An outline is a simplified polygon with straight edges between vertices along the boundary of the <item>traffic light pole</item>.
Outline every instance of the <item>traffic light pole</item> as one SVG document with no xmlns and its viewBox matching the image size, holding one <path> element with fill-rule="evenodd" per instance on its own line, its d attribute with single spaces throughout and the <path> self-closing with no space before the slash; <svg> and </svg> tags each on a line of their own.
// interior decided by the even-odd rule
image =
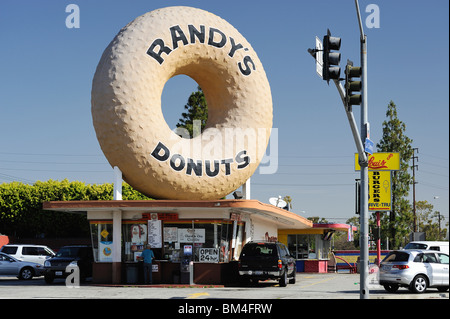
<svg viewBox="0 0 450 319">
<path fill-rule="evenodd" d="M 346 98 L 346 92 L 339 80 L 333 80 L 336 86 L 343 102 L 352 133 L 359 156 L 359 163 L 361 168 L 360 173 L 360 241 L 360 299 L 369 299 L 368 279 L 369 271 L 369 227 L 368 222 L 369 218 L 368 201 L 369 197 L 368 174 L 368 157 L 365 151 L 364 145 L 366 138 L 370 138 L 370 128 L 368 120 L 368 104 L 367 67 L 367 37 L 364 32 L 359 7 L 358 0 L 355 1 L 358 19 L 361 36 L 360 40 L 361 44 L 361 82 L 362 86 L 361 91 L 360 135 L 352 110 L 352 107 Z"/>
<path fill-rule="evenodd" d="M 369 228 L 368 224 L 369 214 L 368 204 L 369 196 L 368 173 L 368 154 L 372 152 L 373 144 L 370 140 L 370 128 L 368 120 L 367 57 L 367 37 L 364 33 L 360 12 L 358 0 L 355 0 L 356 9 L 357 13 L 361 37 L 361 67 L 353 67 L 353 62 L 347 61 L 345 83 L 345 90 L 341 83 L 339 63 L 340 63 L 340 53 L 336 52 L 332 52 L 340 49 L 341 43 L 341 39 L 337 37 L 332 37 L 329 29 L 323 41 L 323 49 L 321 48 L 320 41 L 316 40 L 316 48 L 307 50 L 316 60 L 316 68 L 317 72 L 322 79 L 328 81 L 333 80 L 341 97 L 354 139 L 359 156 L 360 174 L 360 257 L 360 299 L 369 299 L 368 279 L 369 271 Z M 361 105 L 360 133 L 359 131 L 352 110 L 352 105 Z M 360 82 L 355 80 L 358 76 L 362 77 Z M 361 90 L 361 96 L 354 93 Z M 323 56 L 318 54 L 323 51 Z"/>
<path fill-rule="evenodd" d="M 369 297 L 368 279 L 369 269 L 369 230 L 368 221 L 369 217 L 368 204 L 368 196 L 369 192 L 368 181 L 368 161 L 367 156 L 362 160 L 360 156 L 360 163 L 361 168 L 360 173 L 361 173 L 360 212 L 360 299 L 368 299 Z M 355 2 L 361 36 L 360 40 L 361 44 L 361 62 L 362 74 L 361 78 L 362 86 L 361 96 L 362 94 L 361 109 L 361 142 L 364 143 L 366 139 L 370 137 L 368 117 L 368 101 L 367 70 L 367 37 L 364 33 L 360 12 L 358 0 L 355 0 Z"/>
</svg>

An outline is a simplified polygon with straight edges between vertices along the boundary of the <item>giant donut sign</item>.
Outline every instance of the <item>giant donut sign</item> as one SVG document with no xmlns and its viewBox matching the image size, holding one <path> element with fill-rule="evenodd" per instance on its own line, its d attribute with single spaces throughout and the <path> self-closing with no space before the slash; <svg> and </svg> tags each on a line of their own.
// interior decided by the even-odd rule
<svg viewBox="0 0 450 319">
<path fill-rule="evenodd" d="M 188 7 L 169 7 L 147 13 L 137 18 L 122 29 L 105 50 L 97 67 L 92 84 L 92 110 L 93 122 L 99 143 L 110 164 L 120 168 L 126 181 L 136 189 L 149 196 L 160 199 L 219 199 L 237 189 L 254 173 L 266 150 L 272 127 L 272 101 L 270 87 L 263 67 L 255 51 L 242 35 L 226 21 L 206 11 Z M 161 96 L 165 84 L 170 78 L 182 74 L 189 76 L 201 86 L 208 104 L 208 118 L 206 127 L 202 133 L 192 139 L 171 130 L 164 119 L 161 104 Z"/>
</svg>

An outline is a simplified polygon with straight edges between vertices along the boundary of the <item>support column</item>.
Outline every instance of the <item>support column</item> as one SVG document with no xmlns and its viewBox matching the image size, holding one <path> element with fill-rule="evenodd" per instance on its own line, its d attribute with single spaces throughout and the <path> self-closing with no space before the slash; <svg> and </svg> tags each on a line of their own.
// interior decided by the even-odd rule
<svg viewBox="0 0 450 319">
<path fill-rule="evenodd" d="M 114 210 L 113 213 L 113 254 L 112 252 L 113 257 L 112 262 L 112 284 L 121 284 L 121 242 L 122 220 L 122 210 Z"/>
<path fill-rule="evenodd" d="M 242 187 L 243 193 L 243 198 L 248 200 L 251 199 L 251 191 L 250 193 L 251 187 L 251 183 L 250 178 L 249 178 Z"/>
<path fill-rule="evenodd" d="M 114 168 L 114 182 L 113 199 L 116 200 L 122 200 L 122 173 L 120 169 L 116 166 Z"/>
</svg>

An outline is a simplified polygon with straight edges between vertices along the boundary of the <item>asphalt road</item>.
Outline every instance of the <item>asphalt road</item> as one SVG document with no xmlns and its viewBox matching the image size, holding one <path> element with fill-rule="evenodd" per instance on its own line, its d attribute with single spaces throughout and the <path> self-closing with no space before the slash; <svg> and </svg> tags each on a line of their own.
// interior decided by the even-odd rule
<svg viewBox="0 0 450 319">
<path fill-rule="evenodd" d="M 297 273 L 297 282 L 286 287 L 279 287 L 275 281 L 260 282 L 257 286 L 239 287 L 199 287 L 169 288 L 138 286 L 123 286 L 115 287 L 94 285 L 88 282 L 78 287 L 67 288 L 64 280 L 60 279 L 49 285 L 44 282 L 43 277 L 35 278 L 29 281 L 21 281 L 13 277 L 0 277 L 0 299 L 167 299 L 188 300 L 219 299 L 237 300 L 242 299 L 258 300 L 309 299 L 360 299 L 359 286 L 359 274 L 319 274 Z M 414 294 L 401 287 L 397 293 L 387 293 L 382 286 L 378 285 L 375 278 L 370 278 L 369 288 L 370 292 L 369 299 L 449 299 L 449 292 L 441 293 L 431 287 L 425 294 Z"/>
</svg>

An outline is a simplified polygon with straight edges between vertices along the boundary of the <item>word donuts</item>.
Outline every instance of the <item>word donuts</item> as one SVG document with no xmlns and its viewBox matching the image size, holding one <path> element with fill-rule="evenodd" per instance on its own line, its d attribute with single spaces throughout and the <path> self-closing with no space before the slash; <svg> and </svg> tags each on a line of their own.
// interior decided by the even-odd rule
<svg viewBox="0 0 450 319">
<path fill-rule="evenodd" d="M 158 199 L 220 199 L 240 187 L 254 172 L 264 156 L 272 128 L 272 100 L 269 83 L 262 65 L 255 51 L 242 35 L 226 21 L 217 16 L 203 10 L 187 7 L 169 7 L 147 13 L 137 18 L 122 29 L 105 50 L 96 69 L 92 86 L 92 109 L 93 123 L 100 146 L 111 166 L 118 166 L 122 172 L 124 180 L 136 189 L 150 197 Z M 187 75 L 197 82 L 204 92 L 208 107 L 208 120 L 202 133 L 192 138 L 171 130 L 164 119 L 161 104 L 161 97 L 165 84 L 170 78 L 182 74 Z"/>
</svg>

